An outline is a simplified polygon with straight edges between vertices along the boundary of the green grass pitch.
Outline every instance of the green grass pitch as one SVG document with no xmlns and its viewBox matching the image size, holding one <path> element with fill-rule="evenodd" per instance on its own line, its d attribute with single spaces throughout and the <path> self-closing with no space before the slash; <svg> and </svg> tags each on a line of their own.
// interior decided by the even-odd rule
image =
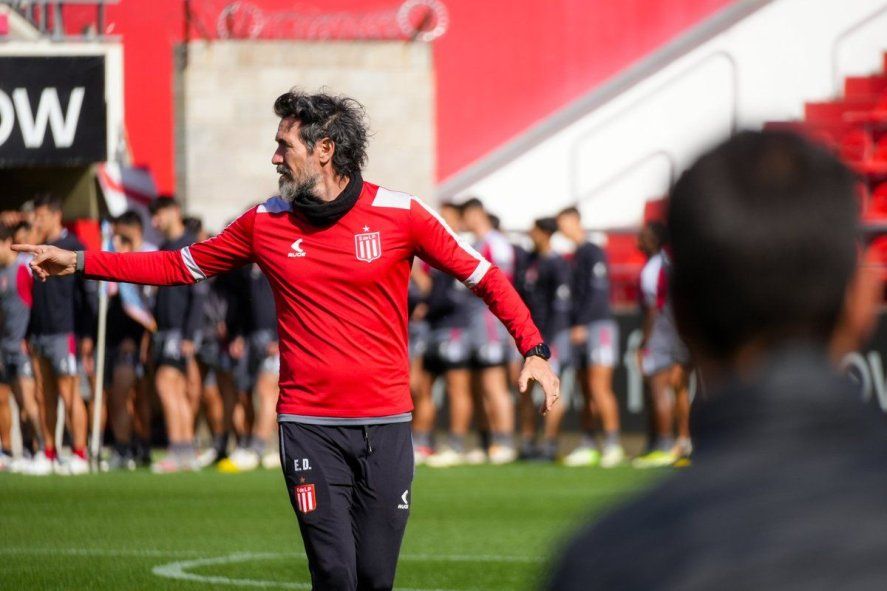
<svg viewBox="0 0 887 591">
<path fill-rule="evenodd" d="M 310 589 L 309 578 L 295 518 L 287 500 L 280 472 L 268 471 L 231 475 L 208 472 L 160 476 L 141 471 L 70 477 L 34 477 L 0 474 L 0 589 L 162 589 L 192 591 L 211 589 Z M 609 469 L 568 469 L 555 466 L 518 464 L 502 467 L 481 466 L 439 470 L 418 468 L 411 500 L 411 514 L 399 564 L 396 588 L 407 590 L 506 590 L 535 588 L 560 540 L 589 518 L 637 493 L 657 476 L 627 468 Z"/>
</svg>

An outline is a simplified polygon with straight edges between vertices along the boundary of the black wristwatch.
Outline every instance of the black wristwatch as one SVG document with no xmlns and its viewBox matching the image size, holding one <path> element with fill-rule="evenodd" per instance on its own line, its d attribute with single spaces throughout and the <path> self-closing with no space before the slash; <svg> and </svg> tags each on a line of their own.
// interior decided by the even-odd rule
<svg viewBox="0 0 887 591">
<path fill-rule="evenodd" d="M 544 342 L 539 344 L 527 351 L 524 355 L 525 359 L 531 356 L 538 356 L 546 360 L 549 360 L 551 356 L 551 351 L 547 344 L 546 345 Z"/>
</svg>

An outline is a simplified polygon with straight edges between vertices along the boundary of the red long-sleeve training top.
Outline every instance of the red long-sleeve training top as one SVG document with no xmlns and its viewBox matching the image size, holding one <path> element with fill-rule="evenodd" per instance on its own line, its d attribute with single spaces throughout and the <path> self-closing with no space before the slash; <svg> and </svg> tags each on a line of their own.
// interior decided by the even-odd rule
<svg viewBox="0 0 887 591">
<path fill-rule="evenodd" d="M 315 227 L 278 196 L 246 212 L 215 237 L 179 250 L 142 253 L 86 252 L 83 273 L 92 278 L 158 285 L 187 284 L 256 261 L 272 285 L 277 309 L 280 353 L 280 394 L 277 409 L 280 414 L 336 418 L 384 417 L 412 411 L 407 342 L 407 288 L 414 255 L 455 276 L 482 298 L 513 335 L 522 353 L 543 341 L 528 310 L 504 274 L 457 236 L 435 212 L 414 196 L 365 183 L 355 206 L 330 228 Z"/>
</svg>

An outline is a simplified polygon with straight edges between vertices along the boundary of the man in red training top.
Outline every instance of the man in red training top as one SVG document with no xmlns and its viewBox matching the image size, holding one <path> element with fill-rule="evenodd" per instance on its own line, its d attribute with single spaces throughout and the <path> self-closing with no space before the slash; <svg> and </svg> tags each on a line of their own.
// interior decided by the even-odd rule
<svg viewBox="0 0 887 591">
<path fill-rule="evenodd" d="M 301 528 L 314 589 L 392 589 L 399 550 L 412 500 L 410 493 L 414 461 L 410 435 L 411 405 L 407 340 L 407 290 L 413 256 L 419 257 L 463 281 L 505 325 L 526 358 L 519 382 L 524 393 L 530 380 L 539 381 L 547 397 L 541 412 L 546 413 L 559 396 L 559 384 L 547 361 L 549 351 L 524 304 L 504 274 L 457 236 L 435 212 L 416 197 L 362 181 L 361 169 L 366 159 L 367 132 L 363 107 L 353 99 L 322 94 L 308 95 L 295 89 L 277 98 L 273 108 L 280 120 L 272 162 L 280 176 L 280 195 L 244 213 L 216 237 L 175 251 L 143 253 L 70 252 L 49 246 L 16 246 L 17 250 L 36 254 L 31 265 L 38 278 L 82 272 L 88 278 L 161 285 L 188 284 L 255 261 L 272 285 L 277 308 L 280 357 L 280 397 L 277 405 L 282 463 L 287 489 Z"/>
</svg>

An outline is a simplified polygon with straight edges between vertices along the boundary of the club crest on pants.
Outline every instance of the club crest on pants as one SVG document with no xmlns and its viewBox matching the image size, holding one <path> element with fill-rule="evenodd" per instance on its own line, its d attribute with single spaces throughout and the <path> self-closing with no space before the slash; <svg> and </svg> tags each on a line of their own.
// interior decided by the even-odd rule
<svg viewBox="0 0 887 591">
<path fill-rule="evenodd" d="M 294 492 L 299 512 L 306 514 L 314 511 L 317 507 L 315 489 L 314 484 L 302 484 L 294 487 Z"/>
<path fill-rule="evenodd" d="M 355 235 L 355 250 L 356 258 L 361 261 L 370 262 L 377 259 L 381 256 L 381 243 L 380 232 L 370 232 Z"/>
</svg>

